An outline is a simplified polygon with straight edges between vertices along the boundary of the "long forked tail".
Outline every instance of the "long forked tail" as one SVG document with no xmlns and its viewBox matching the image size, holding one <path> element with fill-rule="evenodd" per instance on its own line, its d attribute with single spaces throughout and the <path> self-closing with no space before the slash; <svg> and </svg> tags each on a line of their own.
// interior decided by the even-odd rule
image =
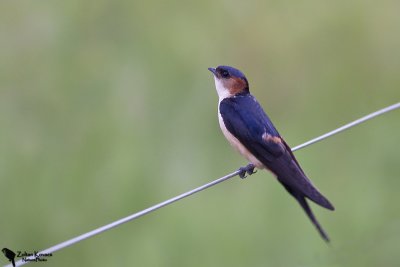
<svg viewBox="0 0 400 267">
<path fill-rule="evenodd" d="M 300 193 L 292 191 L 287 185 L 283 184 L 283 185 L 288 192 L 296 199 L 314 225 L 317 229 L 323 239 L 327 242 L 331 241 L 330 240 L 327 234 L 317 220 L 314 215 L 311 209 L 306 200 L 305 196 Z"/>
<path fill-rule="evenodd" d="M 307 215 L 310 219 L 319 232 L 322 238 L 327 242 L 331 241 L 330 240 L 327 234 L 321 226 L 315 217 L 305 198 L 305 197 L 298 196 L 294 196 L 306 213 Z"/>
</svg>

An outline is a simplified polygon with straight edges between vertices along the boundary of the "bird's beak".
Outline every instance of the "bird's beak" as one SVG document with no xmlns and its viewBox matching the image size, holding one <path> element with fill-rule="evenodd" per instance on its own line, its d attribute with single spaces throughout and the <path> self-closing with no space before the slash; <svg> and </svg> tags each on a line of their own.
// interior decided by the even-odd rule
<svg viewBox="0 0 400 267">
<path fill-rule="evenodd" d="M 215 75 L 217 75 L 216 69 L 214 68 L 208 68 L 209 72 L 210 71 Z"/>
</svg>

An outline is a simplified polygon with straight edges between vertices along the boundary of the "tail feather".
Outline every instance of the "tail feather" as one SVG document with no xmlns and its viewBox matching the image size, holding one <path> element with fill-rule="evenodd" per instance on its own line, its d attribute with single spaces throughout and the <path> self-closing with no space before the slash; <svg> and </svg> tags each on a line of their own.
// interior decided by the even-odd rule
<svg viewBox="0 0 400 267">
<path fill-rule="evenodd" d="M 327 242 L 331 241 L 330 240 L 327 234 L 317 220 L 314 215 L 305 198 L 303 197 L 295 197 L 310 219 L 319 232 L 322 238 Z"/>
<path fill-rule="evenodd" d="M 330 203 L 328 199 L 323 196 L 313 184 L 309 178 L 305 174 L 287 143 L 282 140 L 286 148 L 286 154 L 274 162 L 274 172 L 277 176 L 279 181 L 286 187 L 291 189 L 302 197 L 306 197 L 314 202 L 319 205 L 330 210 L 335 210 L 334 206 Z M 266 166 L 268 165 L 263 162 Z"/>
<path fill-rule="evenodd" d="M 330 240 L 327 234 L 317 220 L 312 211 L 306 200 L 305 196 L 300 193 L 295 192 L 288 187 L 287 185 L 283 184 L 283 185 L 288 192 L 297 200 L 309 218 L 316 228 L 323 239 L 327 242 L 331 241 Z"/>
<path fill-rule="evenodd" d="M 334 210 L 335 209 L 333 205 L 329 202 L 329 200 L 325 197 L 312 185 L 311 180 L 310 183 L 304 187 L 308 189 L 303 193 L 306 193 L 305 196 L 317 204 L 325 208 L 330 210 Z"/>
</svg>

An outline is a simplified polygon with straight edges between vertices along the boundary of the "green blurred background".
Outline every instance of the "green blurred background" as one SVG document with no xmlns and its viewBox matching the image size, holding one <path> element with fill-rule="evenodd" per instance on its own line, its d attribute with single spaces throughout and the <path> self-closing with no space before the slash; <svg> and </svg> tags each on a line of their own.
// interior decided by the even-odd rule
<svg viewBox="0 0 400 267">
<path fill-rule="evenodd" d="M 235 66 L 247 75 L 252 93 L 257 97 L 289 144 L 294 146 L 385 106 L 398 102 L 400 98 L 400 3 L 396 1 L 144 1 L 23 1 L 7 0 L 0 3 L 0 228 L 0 247 L 29 251 L 43 249 L 145 208 L 231 172 L 246 163 L 226 142 L 220 131 L 217 120 L 217 98 L 212 77 L 207 68 L 223 64 Z M 295 153 L 312 180 L 334 204 L 337 210 L 330 212 L 313 205 L 315 213 L 332 239 L 331 246 L 325 244 L 297 204 L 268 172 L 260 172 L 246 180 L 234 179 L 144 217 L 56 253 L 42 266 L 400 266 L 399 156 L 400 112 L 396 111 Z M 8 262 L 3 256 L 0 264 Z"/>
</svg>

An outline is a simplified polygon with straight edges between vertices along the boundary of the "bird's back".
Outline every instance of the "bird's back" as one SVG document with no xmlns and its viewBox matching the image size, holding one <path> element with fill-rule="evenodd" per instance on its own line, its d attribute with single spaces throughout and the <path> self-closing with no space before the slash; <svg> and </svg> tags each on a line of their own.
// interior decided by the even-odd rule
<svg viewBox="0 0 400 267">
<path fill-rule="evenodd" d="M 219 109 L 225 126 L 230 133 L 234 136 L 267 168 L 276 175 L 278 179 L 284 186 L 296 191 L 318 204 L 329 209 L 333 209 L 332 205 L 316 188 L 304 173 L 292 152 L 275 127 L 256 99 L 251 94 L 246 94 L 224 99 L 220 103 Z M 265 139 L 266 135 L 270 138 Z"/>
</svg>

